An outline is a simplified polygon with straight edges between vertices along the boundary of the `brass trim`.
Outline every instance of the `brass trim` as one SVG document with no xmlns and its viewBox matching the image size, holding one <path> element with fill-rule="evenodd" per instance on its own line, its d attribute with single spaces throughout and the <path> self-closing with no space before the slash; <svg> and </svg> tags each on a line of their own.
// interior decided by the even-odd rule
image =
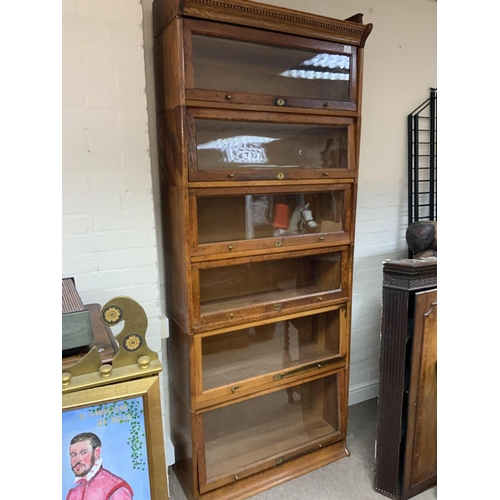
<svg viewBox="0 0 500 500">
<path fill-rule="evenodd" d="M 292 376 L 308 370 L 324 368 L 329 365 L 335 363 L 339 361 L 339 357 L 334 359 L 331 359 L 323 361 L 320 363 L 315 362 L 311 364 L 305 365 L 294 370 L 289 371 L 285 373 L 281 374 L 281 378 Z"/>
<path fill-rule="evenodd" d="M 110 364 L 103 364 L 96 345 L 77 363 L 64 369 L 62 373 L 62 394 L 142 377 L 150 376 L 160 372 L 162 367 L 158 357 L 158 353 L 150 349 L 146 341 L 146 336 L 148 323 L 147 316 L 142 306 L 131 298 L 122 296 L 110 300 L 101 308 L 100 319 L 105 325 L 112 326 L 125 322 L 122 331 L 115 337 L 118 344 L 118 350 Z"/>
</svg>

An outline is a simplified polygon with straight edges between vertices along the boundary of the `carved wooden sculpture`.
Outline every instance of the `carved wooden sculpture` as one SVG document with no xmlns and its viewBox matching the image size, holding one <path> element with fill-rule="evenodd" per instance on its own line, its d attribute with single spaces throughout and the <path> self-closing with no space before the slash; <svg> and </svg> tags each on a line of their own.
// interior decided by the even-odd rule
<svg viewBox="0 0 500 500">
<path fill-rule="evenodd" d="M 437 221 L 418 221 L 410 224 L 407 229 L 406 234 L 406 240 L 409 248 L 413 254 L 413 257 L 417 259 L 431 257 L 437 257 Z"/>
</svg>

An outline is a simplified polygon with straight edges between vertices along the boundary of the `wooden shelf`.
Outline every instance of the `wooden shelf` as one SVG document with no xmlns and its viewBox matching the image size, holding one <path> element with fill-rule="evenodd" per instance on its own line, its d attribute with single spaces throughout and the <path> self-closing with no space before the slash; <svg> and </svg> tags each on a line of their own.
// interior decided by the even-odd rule
<svg viewBox="0 0 500 500">
<path fill-rule="evenodd" d="M 248 379 L 278 370 L 307 364 L 316 361 L 321 361 L 331 358 L 334 354 L 318 346 L 316 342 L 311 342 L 290 348 L 289 359 L 283 348 L 283 342 L 275 343 L 267 342 L 266 346 L 271 350 L 265 355 L 261 354 L 257 357 L 249 357 L 245 359 L 238 358 L 228 361 L 226 352 L 203 356 L 203 389 L 207 390 L 239 381 Z"/>
<path fill-rule="evenodd" d="M 326 292 L 341 292 L 340 288 L 333 290 L 326 289 L 319 286 L 309 286 L 296 289 L 289 289 L 257 294 L 252 294 L 235 298 L 214 301 L 205 303 L 201 305 L 201 315 L 216 313 L 225 310 L 230 310 L 276 302 L 277 301 L 283 302 L 307 296 L 313 296 L 319 294 L 323 294 Z"/>
</svg>

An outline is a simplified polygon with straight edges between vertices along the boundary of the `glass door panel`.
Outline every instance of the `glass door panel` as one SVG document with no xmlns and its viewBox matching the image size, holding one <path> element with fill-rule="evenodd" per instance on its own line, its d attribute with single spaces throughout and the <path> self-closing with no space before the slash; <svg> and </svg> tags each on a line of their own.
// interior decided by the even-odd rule
<svg viewBox="0 0 500 500">
<path fill-rule="evenodd" d="M 345 346 L 341 341 L 346 328 L 344 321 L 346 312 L 344 307 L 337 310 L 260 325 L 202 338 L 202 378 L 204 391 L 258 377 L 273 372 L 280 371 L 286 376 L 287 370 L 310 364 L 315 364 L 321 361 L 345 355 Z"/>
<path fill-rule="evenodd" d="M 271 238 L 332 232 L 345 232 L 344 201 L 344 189 L 319 192 L 297 192 L 261 194 L 197 196 L 198 245 L 239 240 L 251 240 L 261 238 Z"/>
<path fill-rule="evenodd" d="M 274 318 L 282 314 L 290 314 L 305 309 L 315 309 L 341 303 L 347 298 L 347 275 L 342 276 L 341 270 L 347 265 L 347 247 L 338 247 L 338 251 L 333 252 L 329 249 L 301 252 L 298 257 L 291 253 L 283 253 L 280 259 L 276 254 L 247 258 L 237 258 L 224 260 L 222 266 L 217 260 L 192 265 L 194 270 L 192 295 L 193 303 L 193 332 L 200 332 L 226 325 L 235 325 L 257 319 Z"/>
<path fill-rule="evenodd" d="M 253 122 L 195 119 L 197 159 L 197 171 L 221 170 L 226 171 L 231 170 L 310 169 L 327 170 L 338 169 L 345 170 L 349 168 L 348 142 L 348 125 L 314 125 Z"/>
<path fill-rule="evenodd" d="M 194 88 L 267 95 L 346 102 L 351 100 L 350 93 L 353 67 L 352 54 L 347 53 L 328 53 L 324 51 L 290 48 L 197 34 L 192 33 Z M 354 48 L 349 46 L 348 50 L 352 52 Z"/>
<path fill-rule="evenodd" d="M 221 267 L 212 267 L 200 269 L 200 302 L 202 314 L 252 305 L 262 304 L 322 293 L 341 290 L 341 251 L 325 254 L 304 256 L 293 258 L 284 258 L 273 260 L 255 261 Z"/>
<path fill-rule="evenodd" d="M 230 481 L 234 481 L 234 476 L 240 478 L 255 472 L 257 468 L 261 470 L 289 460 L 318 447 L 338 440 L 341 436 L 339 406 L 338 374 L 334 374 L 329 376 L 221 408 L 203 413 L 206 480 L 215 487 Z"/>
</svg>

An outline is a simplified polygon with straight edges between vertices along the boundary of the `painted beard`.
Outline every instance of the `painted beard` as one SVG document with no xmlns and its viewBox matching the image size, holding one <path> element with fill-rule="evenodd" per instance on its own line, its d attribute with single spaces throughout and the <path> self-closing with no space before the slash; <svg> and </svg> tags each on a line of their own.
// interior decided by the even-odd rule
<svg viewBox="0 0 500 500">
<path fill-rule="evenodd" d="M 86 468 L 85 464 L 81 462 L 79 462 L 72 467 L 72 470 L 76 478 L 77 477 L 83 477 L 87 475 L 94 465 L 95 461 L 95 455 L 93 451 L 91 458 L 89 468 Z M 80 465 L 84 467 L 83 471 L 79 473 L 75 471 L 75 467 L 76 467 Z"/>
</svg>

